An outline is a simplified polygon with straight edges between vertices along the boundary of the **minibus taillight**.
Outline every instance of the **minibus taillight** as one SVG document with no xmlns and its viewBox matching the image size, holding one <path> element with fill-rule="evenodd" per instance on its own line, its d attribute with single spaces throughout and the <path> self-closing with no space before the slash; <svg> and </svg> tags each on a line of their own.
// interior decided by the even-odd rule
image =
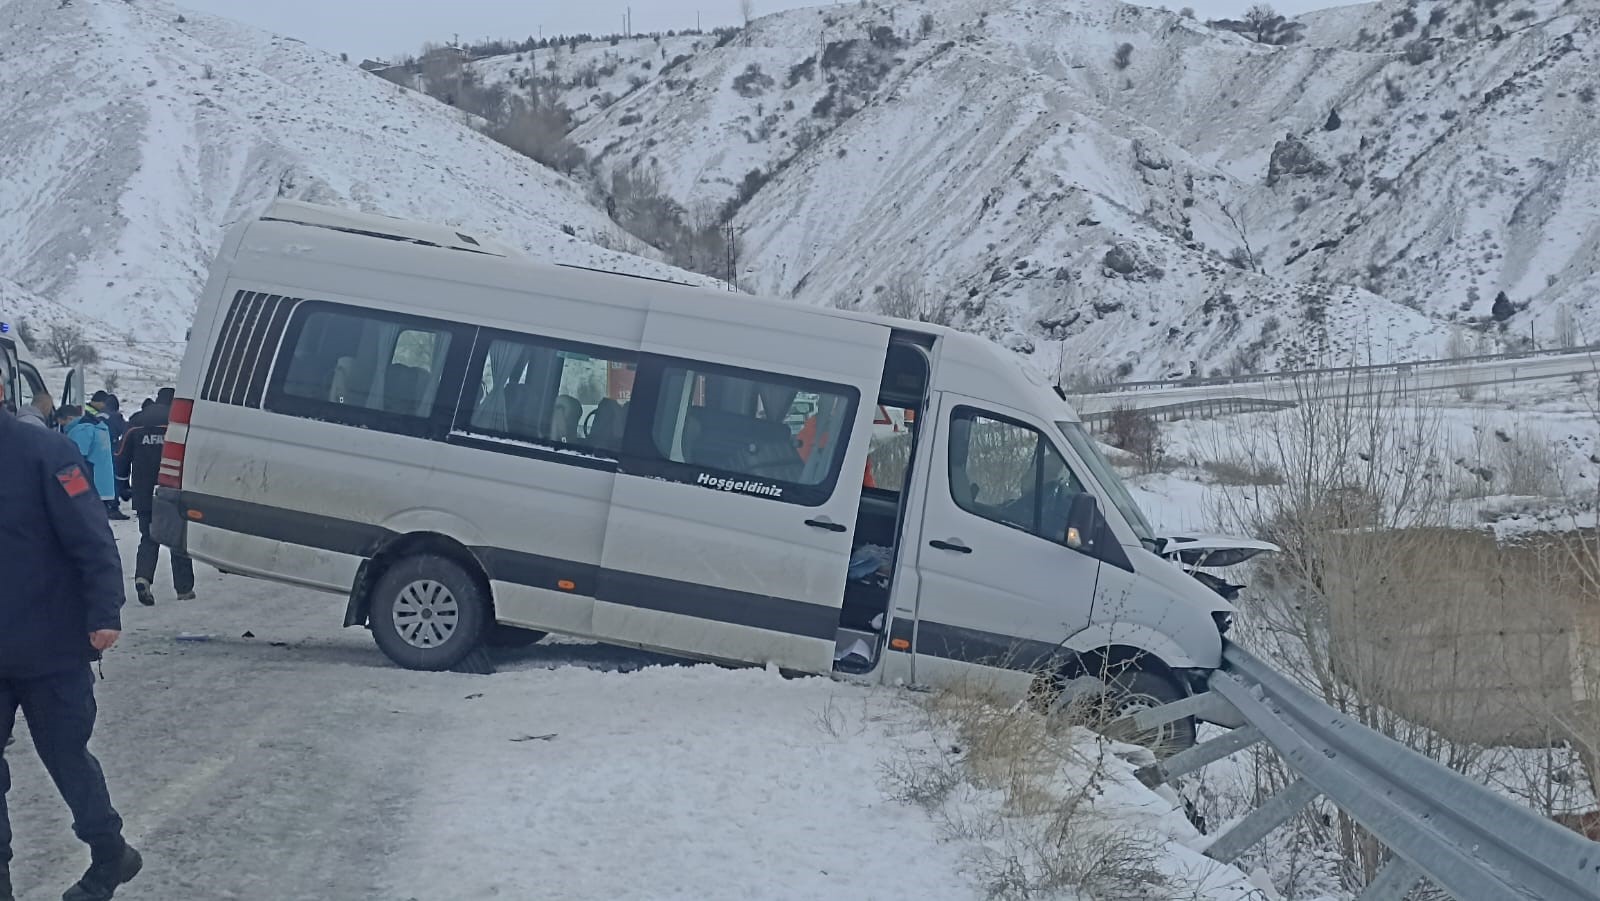
<svg viewBox="0 0 1600 901">
<path fill-rule="evenodd" d="M 181 489 L 188 429 L 194 402 L 188 399 L 175 399 L 172 403 L 169 415 L 169 422 L 164 442 L 157 483 L 161 488 Z"/>
</svg>

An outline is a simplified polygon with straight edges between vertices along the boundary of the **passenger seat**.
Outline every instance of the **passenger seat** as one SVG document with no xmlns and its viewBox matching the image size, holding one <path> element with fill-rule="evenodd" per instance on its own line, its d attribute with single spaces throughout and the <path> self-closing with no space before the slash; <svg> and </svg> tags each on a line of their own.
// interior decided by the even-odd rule
<svg viewBox="0 0 1600 901">
<path fill-rule="evenodd" d="M 421 415 L 422 390 L 428 370 L 403 364 L 390 364 L 385 375 L 383 406 L 389 412 L 410 415 Z"/>
<path fill-rule="evenodd" d="M 609 397 L 601 399 L 593 415 L 587 440 L 589 445 L 594 447 L 615 450 L 620 449 L 626 421 L 626 406 Z"/>
<path fill-rule="evenodd" d="M 689 412 L 697 427 L 698 435 L 692 446 L 684 447 L 688 462 L 742 474 L 790 482 L 799 481 L 805 465 L 796 448 L 789 428 L 783 422 L 770 422 L 732 413 L 697 408 Z"/>
</svg>

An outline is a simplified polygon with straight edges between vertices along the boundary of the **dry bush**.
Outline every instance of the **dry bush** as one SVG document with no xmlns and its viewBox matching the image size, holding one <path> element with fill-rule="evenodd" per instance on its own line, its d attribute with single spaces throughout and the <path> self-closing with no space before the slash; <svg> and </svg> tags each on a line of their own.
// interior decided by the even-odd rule
<svg viewBox="0 0 1600 901">
<path fill-rule="evenodd" d="M 1473 427 L 1474 436 L 1470 445 L 1451 454 L 1454 464 L 1455 495 L 1464 498 L 1481 498 L 1493 495 L 1512 495 L 1526 497 L 1558 498 L 1565 492 L 1562 467 L 1554 447 L 1540 432 L 1537 424 L 1522 422 L 1507 424 L 1486 416 L 1479 416 Z"/>
<path fill-rule="evenodd" d="M 1228 430 L 1206 456 L 1219 460 L 1243 460 L 1251 468 L 1271 466 L 1284 475 L 1278 485 L 1227 487 L 1216 496 L 1213 516 L 1220 529 L 1270 539 L 1283 549 L 1254 568 L 1255 592 L 1242 599 L 1238 635 L 1332 706 L 1422 750 L 1452 759 L 1456 751 L 1394 716 L 1376 700 L 1393 674 L 1382 669 L 1387 659 L 1335 627 L 1342 619 L 1380 611 L 1407 589 L 1408 566 L 1431 550 L 1433 539 L 1424 527 L 1440 523 L 1445 513 L 1440 456 L 1431 445 L 1440 425 L 1436 414 L 1356 375 L 1296 383 L 1296 406 L 1265 419 L 1261 427 Z M 1345 864 L 1341 878 L 1350 889 L 1369 882 L 1386 859 L 1382 847 L 1342 813 L 1332 829 L 1317 829 L 1314 820 L 1301 819 L 1296 828 L 1311 830 L 1304 841 L 1334 851 Z M 1257 783 L 1280 781 L 1286 774 L 1270 768 L 1256 774 Z M 1382 533 L 1382 541 L 1349 540 Z M 1230 812 L 1218 809 L 1211 815 L 1224 819 Z"/>
<path fill-rule="evenodd" d="M 1157 420 L 1149 412 L 1127 407 L 1117 407 L 1111 414 L 1106 425 L 1107 443 L 1132 455 L 1143 473 L 1157 472 L 1162 466 L 1166 449 Z"/>
<path fill-rule="evenodd" d="M 1078 395 L 1093 394 L 1118 383 L 1119 379 L 1115 371 L 1109 367 L 1097 368 L 1068 368 L 1065 346 L 1063 341 L 1059 351 L 1057 370 L 1057 381 L 1069 395 Z"/>
<path fill-rule="evenodd" d="M 957 317 L 958 308 L 954 299 L 947 295 L 929 289 L 916 278 L 908 274 L 902 274 L 893 278 L 877 292 L 876 303 L 878 312 L 887 316 L 948 326 L 953 324 Z"/>
<path fill-rule="evenodd" d="M 1203 461 L 1202 467 L 1211 477 L 1213 484 L 1228 486 L 1276 485 L 1282 484 L 1283 478 L 1282 473 L 1274 466 L 1266 462 L 1242 460 Z"/>
<path fill-rule="evenodd" d="M 43 349 L 59 366 L 66 367 L 92 365 L 100 362 L 101 357 L 97 349 L 90 342 L 81 327 L 74 325 L 52 325 L 47 332 L 44 341 Z"/>
<path fill-rule="evenodd" d="M 1508 789 L 1536 808 L 1554 814 L 1574 802 L 1554 774 L 1563 770 L 1561 742 L 1582 729 L 1560 724 L 1562 677 L 1569 670 L 1565 648 L 1554 647 L 1561 628 L 1561 593 L 1550 589 L 1541 560 L 1498 545 L 1490 535 L 1451 528 L 1451 455 L 1441 444 L 1437 408 L 1352 377 L 1298 386 L 1298 406 L 1264 419 L 1260 427 L 1230 430 L 1208 457 L 1274 467 L 1285 476 L 1276 486 L 1223 486 L 1213 510 L 1218 528 L 1274 540 L 1284 551 L 1253 566 L 1253 590 L 1243 597 L 1234 636 L 1282 668 L 1332 707 L 1452 768 Z M 1387 861 L 1388 853 L 1348 817 L 1315 805 L 1247 859 L 1247 866 L 1273 854 L 1281 890 L 1293 895 L 1296 881 L 1327 878 L 1330 855 L 1342 890 L 1360 890 Z M 1227 819 L 1260 802 L 1293 778 L 1271 754 L 1257 751 L 1244 771 L 1246 783 L 1221 790 L 1209 785 L 1208 819 Z M 1509 454 L 1528 457 L 1522 484 L 1550 478 L 1553 457 L 1480 429 Z M 1542 773 L 1513 751 L 1485 751 L 1484 740 L 1551 746 L 1551 767 Z"/>
<path fill-rule="evenodd" d="M 559 103 L 552 92 L 542 92 L 536 88 L 528 100 L 514 95 L 505 101 L 504 113 L 484 132 L 491 138 L 546 166 L 568 174 L 578 171 L 588 162 L 586 152 L 568 138 L 573 125 L 572 113 Z"/>
<path fill-rule="evenodd" d="M 1509 441 L 1499 441 L 1502 468 L 1505 474 L 1502 489 L 1505 493 L 1522 496 L 1557 497 L 1562 493 L 1561 467 L 1551 442 L 1536 434 L 1530 435 L 1528 429 L 1518 429 Z"/>
<path fill-rule="evenodd" d="M 883 768 L 891 796 L 923 805 L 942 817 L 948 834 L 982 845 L 971 864 L 990 899 L 1036 899 L 1074 891 L 1083 897 L 1126 899 L 1168 899 L 1176 896 L 1174 884 L 1156 867 L 1164 841 L 1155 834 L 1109 822 L 1092 808 L 1110 774 L 1111 753 L 1106 743 L 1089 739 L 1082 728 L 1095 705 L 1065 704 L 1045 714 L 1036 703 L 1007 704 L 987 687 L 969 683 L 928 697 L 925 707 L 935 731 L 953 736 L 952 746 L 904 756 Z M 997 793 L 1000 807 L 979 812 L 948 802 L 965 782 L 980 791 Z"/>
</svg>

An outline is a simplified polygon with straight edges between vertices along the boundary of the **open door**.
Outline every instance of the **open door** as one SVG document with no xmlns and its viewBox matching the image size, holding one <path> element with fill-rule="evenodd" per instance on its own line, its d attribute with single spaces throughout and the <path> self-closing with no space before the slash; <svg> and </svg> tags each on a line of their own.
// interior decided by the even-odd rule
<svg viewBox="0 0 1600 901">
<path fill-rule="evenodd" d="M 61 396 L 57 403 L 57 407 L 70 405 L 81 407 L 85 402 L 85 396 L 81 374 L 76 368 L 68 371 L 64 381 Z"/>
<path fill-rule="evenodd" d="M 830 671 L 889 328 L 769 305 L 732 295 L 673 297 L 648 313 L 642 342 L 645 353 L 628 410 L 628 444 L 614 485 L 596 597 L 594 633 L 603 638 L 720 659 L 822 673 Z M 803 408 L 817 411 L 815 440 L 802 454 L 792 421 Z"/>
<path fill-rule="evenodd" d="M 0 389 L 3 389 L 4 396 L 0 403 L 6 410 L 14 413 L 24 401 L 21 397 L 19 362 L 14 346 L 9 339 L 0 339 Z"/>
</svg>

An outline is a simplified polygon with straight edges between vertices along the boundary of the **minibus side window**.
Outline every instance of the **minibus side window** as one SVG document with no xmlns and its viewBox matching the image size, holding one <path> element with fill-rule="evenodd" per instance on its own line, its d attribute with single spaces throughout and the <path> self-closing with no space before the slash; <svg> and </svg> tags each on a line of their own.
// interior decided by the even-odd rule
<svg viewBox="0 0 1600 901">
<path fill-rule="evenodd" d="M 525 336 L 487 336 L 487 346 L 479 350 L 466 381 L 478 389 L 456 432 L 478 437 L 580 449 L 614 456 L 621 448 L 637 365 L 628 352 L 565 345 Z"/>
<path fill-rule="evenodd" d="M 957 407 L 952 416 L 949 456 L 949 475 L 952 497 L 958 506 L 970 513 L 1059 543 L 1064 535 L 1072 497 L 1085 489 L 1059 453 L 1039 430 L 1012 420 L 993 417 L 969 407 Z"/>
<path fill-rule="evenodd" d="M 653 380 L 658 383 L 648 435 L 641 439 L 673 471 L 670 476 L 710 487 L 798 503 L 822 503 L 830 495 L 855 417 L 859 394 L 854 388 L 732 368 L 673 361 L 661 366 Z"/>
<path fill-rule="evenodd" d="M 433 416 L 437 400 L 454 401 L 439 396 L 448 357 L 457 336 L 448 324 L 379 312 L 317 304 L 300 307 L 291 321 L 282 357 L 275 369 L 266 407 L 275 412 L 411 433 L 416 428 L 396 425 L 407 420 L 421 421 Z"/>
</svg>

